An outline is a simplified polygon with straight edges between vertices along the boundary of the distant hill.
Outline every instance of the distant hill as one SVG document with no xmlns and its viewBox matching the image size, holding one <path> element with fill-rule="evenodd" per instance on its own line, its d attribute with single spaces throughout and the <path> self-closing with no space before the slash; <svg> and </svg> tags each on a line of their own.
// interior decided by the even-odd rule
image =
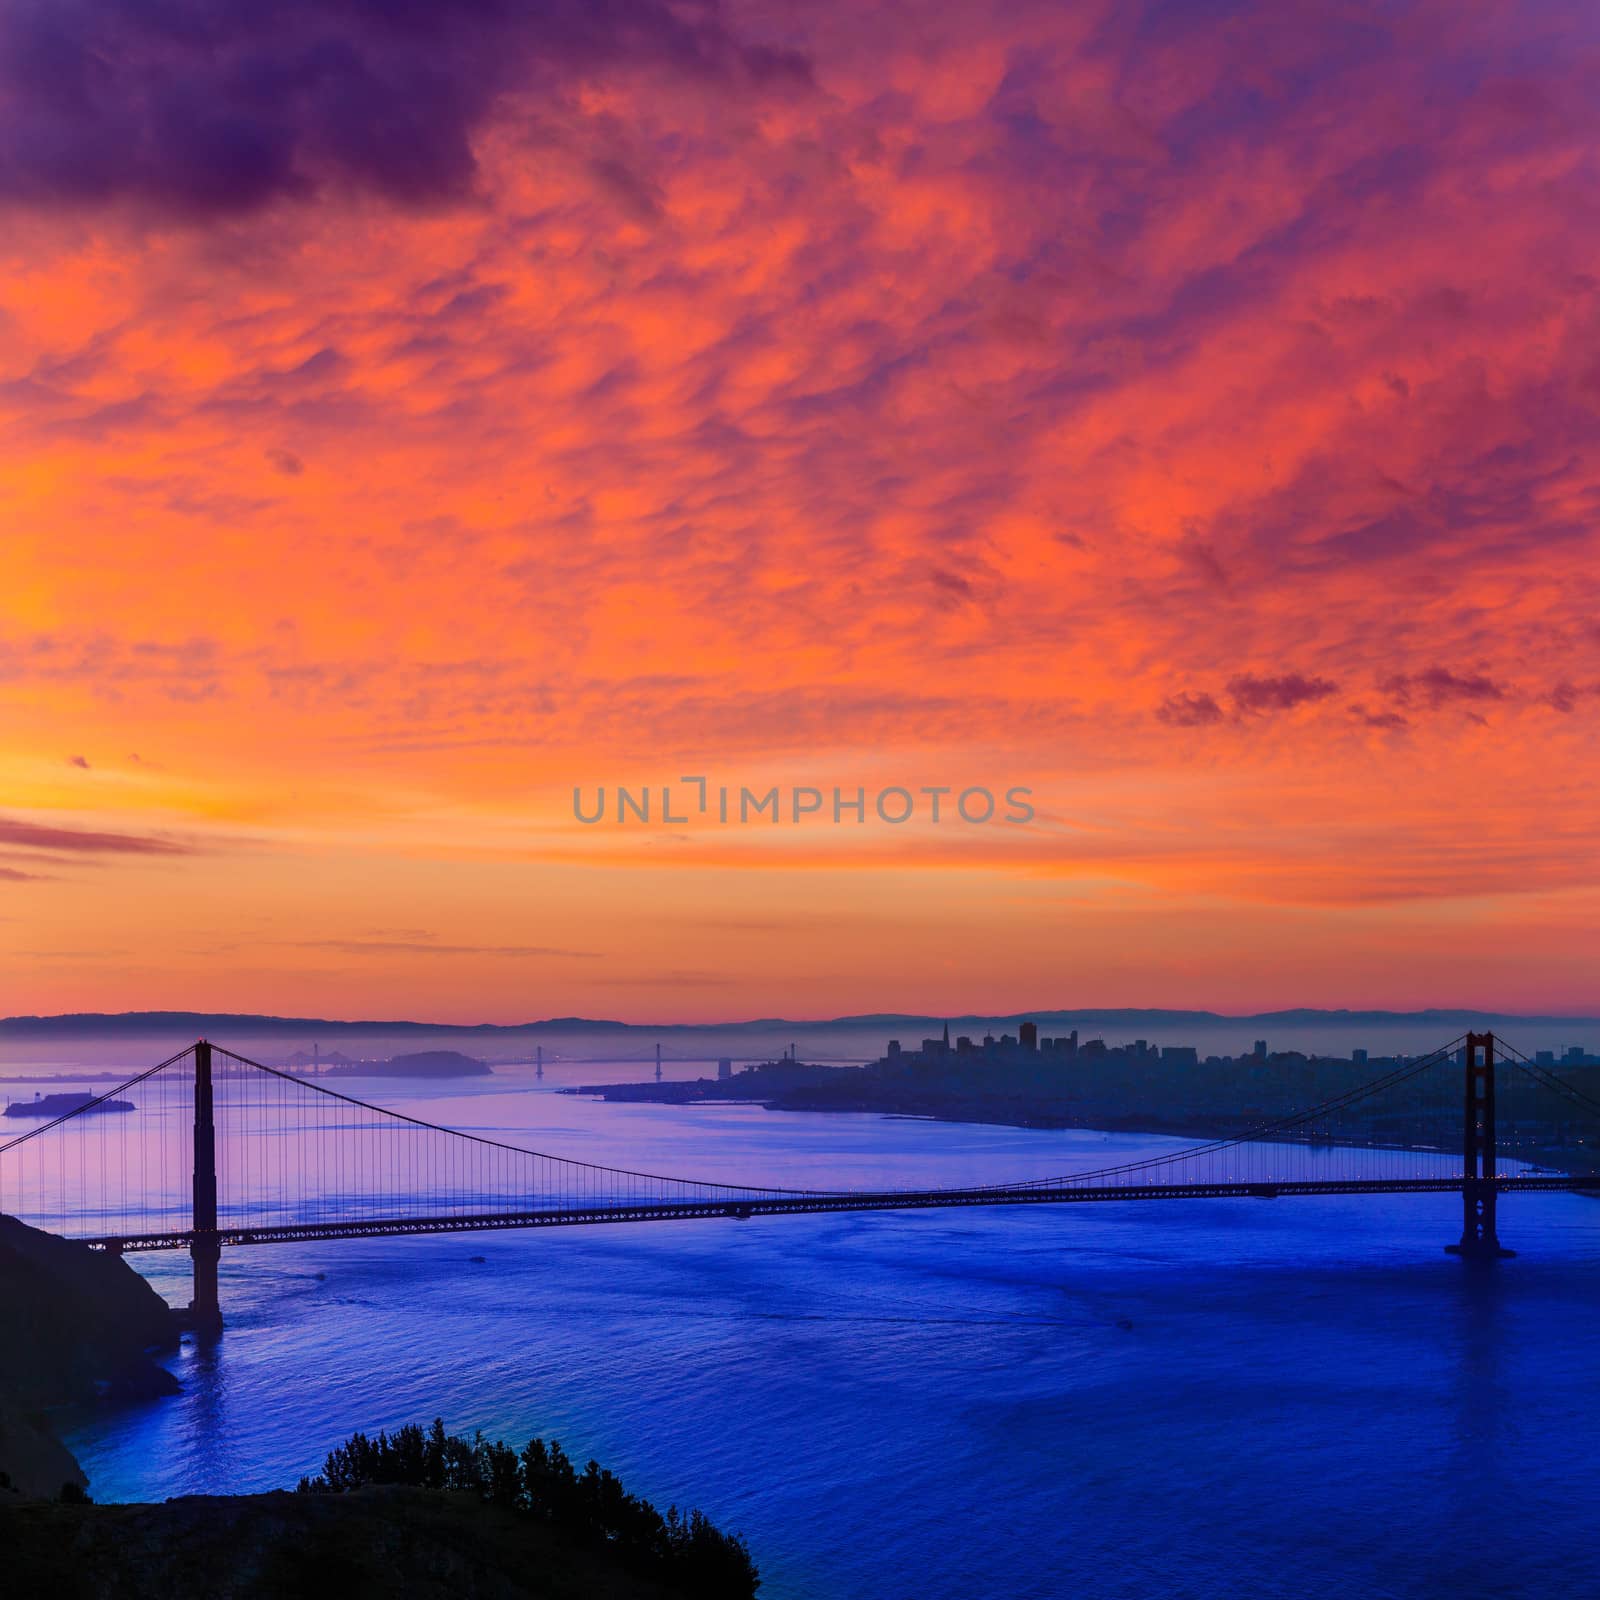
<svg viewBox="0 0 1600 1600">
<path fill-rule="evenodd" d="M 396 1056 L 381 1064 L 365 1067 L 358 1065 L 350 1070 L 388 1077 L 409 1077 L 440 1078 L 489 1075 L 492 1069 L 482 1060 L 452 1050 L 432 1050 Z"/>
<path fill-rule="evenodd" d="M 493 1039 L 508 1035 L 581 1034 L 659 1037 L 695 1033 L 783 1033 L 798 1030 L 927 1029 L 1014 1025 L 1022 1020 L 1132 1028 L 1183 1025 L 1243 1025 L 1280 1026 L 1416 1024 L 1600 1024 L 1600 1017 L 1431 1008 L 1408 1011 L 1297 1008 L 1245 1014 L 1162 1008 L 1041 1008 L 1004 1014 L 954 1013 L 939 1016 L 907 1013 L 862 1014 L 823 1019 L 766 1018 L 702 1023 L 628 1023 L 607 1019 L 560 1017 L 513 1023 L 452 1024 L 404 1020 L 306 1018 L 250 1014 L 167 1011 L 16 1016 L 0 1019 L 0 1040 L 114 1037 L 142 1035 L 251 1035 L 425 1034 Z"/>
</svg>

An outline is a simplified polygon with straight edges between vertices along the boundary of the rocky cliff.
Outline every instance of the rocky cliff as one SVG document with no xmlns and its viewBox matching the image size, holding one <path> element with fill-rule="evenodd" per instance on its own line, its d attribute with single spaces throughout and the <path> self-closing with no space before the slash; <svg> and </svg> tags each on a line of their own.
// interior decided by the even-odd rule
<svg viewBox="0 0 1600 1600">
<path fill-rule="evenodd" d="M 0 1468 L 15 1491 L 32 1495 L 57 1496 L 64 1482 L 85 1483 L 75 1461 L 51 1434 L 45 1415 L 51 1408 L 94 1400 L 177 1391 L 175 1381 L 151 1356 L 177 1342 L 177 1328 L 171 1311 L 149 1284 L 120 1259 L 33 1229 L 8 1216 L 0 1216 Z"/>
</svg>

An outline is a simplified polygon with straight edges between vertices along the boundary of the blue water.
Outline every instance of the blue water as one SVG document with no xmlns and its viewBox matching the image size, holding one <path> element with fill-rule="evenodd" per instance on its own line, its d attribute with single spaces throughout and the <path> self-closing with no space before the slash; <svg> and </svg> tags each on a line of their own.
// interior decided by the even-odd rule
<svg viewBox="0 0 1600 1600">
<path fill-rule="evenodd" d="M 1513 1197 L 1502 1205 L 1502 1234 L 1521 1254 L 1488 1270 L 1465 1267 L 1440 1249 L 1460 1228 L 1450 1195 L 1094 1205 L 642 1225 L 233 1250 L 223 1258 L 226 1334 L 212 1351 L 186 1344 L 173 1362 L 183 1395 L 82 1418 L 68 1435 L 102 1500 L 288 1485 L 349 1432 L 432 1418 L 516 1440 L 553 1434 L 580 1460 L 592 1454 L 657 1504 L 694 1504 L 750 1538 L 770 1600 L 1054 1600 L 1058 1597 L 1569 1596 L 1600 1594 L 1600 1547 L 1590 1506 L 1600 1348 L 1600 1203 L 1573 1196 Z M 696 1175 L 837 1183 L 969 1182 L 1040 1175 L 1156 1147 L 1158 1141 L 851 1116 L 792 1116 L 755 1109 L 612 1106 L 496 1085 L 388 1102 L 567 1154 Z M 188 1298 L 185 1260 L 130 1257 L 174 1302 Z"/>
</svg>

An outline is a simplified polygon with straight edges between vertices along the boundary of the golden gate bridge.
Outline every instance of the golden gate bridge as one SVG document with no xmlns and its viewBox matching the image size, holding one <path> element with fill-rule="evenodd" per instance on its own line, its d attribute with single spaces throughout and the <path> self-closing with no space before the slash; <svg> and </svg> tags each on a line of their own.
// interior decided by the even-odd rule
<svg viewBox="0 0 1600 1600">
<path fill-rule="evenodd" d="M 559 1156 L 398 1112 L 203 1040 L 0 1145 L 0 1210 L 104 1252 L 187 1249 L 192 1261 L 193 1297 L 186 1318 L 199 1329 L 221 1327 L 218 1266 L 223 1248 L 303 1241 L 705 1218 L 1072 1203 L 1459 1191 L 1462 1237 L 1446 1247 L 1475 1260 L 1501 1256 L 1496 1204 L 1503 1193 L 1600 1190 L 1597 1170 L 1550 1170 L 1535 1159 L 1560 1146 L 1565 1168 L 1584 1167 L 1600 1143 L 1600 1101 L 1491 1034 L 1467 1033 L 1319 1104 L 1235 1134 L 1112 1164 L 1008 1183 L 859 1190 L 763 1187 L 641 1172 Z M 137 1089 L 138 1116 L 96 1116 L 98 1108 Z"/>
</svg>

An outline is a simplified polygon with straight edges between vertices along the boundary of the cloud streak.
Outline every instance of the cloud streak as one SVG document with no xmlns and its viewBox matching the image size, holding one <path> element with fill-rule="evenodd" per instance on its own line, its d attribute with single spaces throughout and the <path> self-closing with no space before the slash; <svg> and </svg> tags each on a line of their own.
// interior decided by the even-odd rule
<svg viewBox="0 0 1600 1600">
<path fill-rule="evenodd" d="M 184 841 L 164 836 L 61 827 L 0 816 L 0 844 L 63 856 L 180 856 L 194 854 L 197 846 Z"/>
</svg>

